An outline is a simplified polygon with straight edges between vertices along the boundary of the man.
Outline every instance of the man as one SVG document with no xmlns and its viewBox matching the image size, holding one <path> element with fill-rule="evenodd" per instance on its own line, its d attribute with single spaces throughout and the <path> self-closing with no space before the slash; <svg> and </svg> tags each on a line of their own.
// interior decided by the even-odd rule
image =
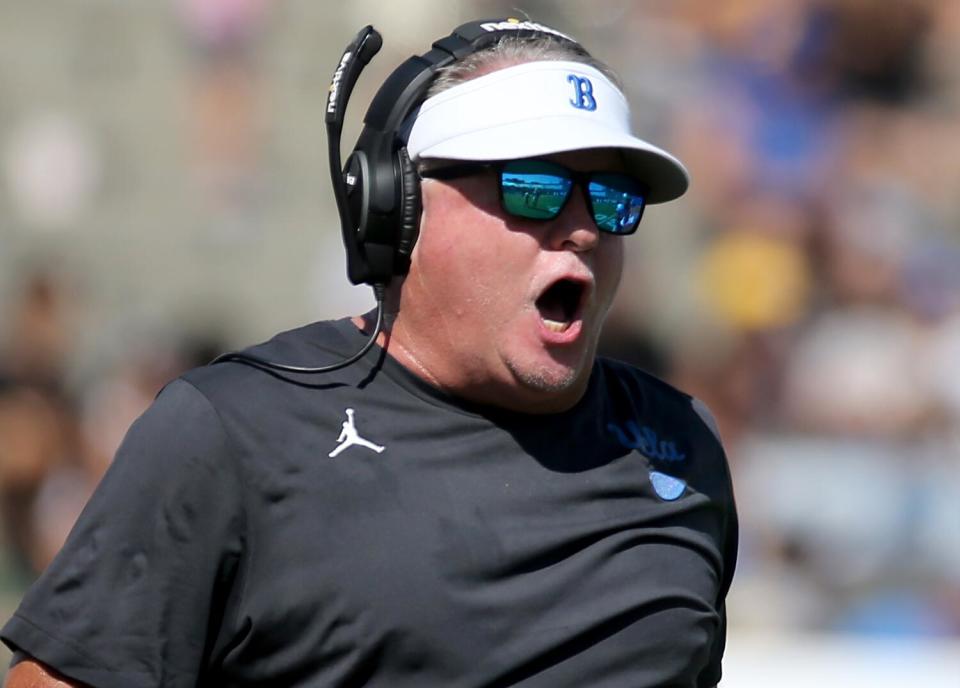
<svg viewBox="0 0 960 688">
<path fill-rule="evenodd" d="M 630 135 L 625 98 L 596 62 L 549 35 L 503 41 L 464 58 L 442 72 L 414 120 L 406 146 L 422 177 L 422 218 L 408 273 L 387 288 L 388 322 L 375 347 L 355 363 L 314 380 L 295 374 L 273 374 L 236 362 L 196 369 L 170 384 L 133 428 L 65 547 L 2 631 L 4 640 L 19 652 L 7 686 L 515 686 L 714 686 L 719 680 L 725 633 L 724 599 L 735 567 L 736 521 L 726 461 L 708 413 L 701 404 L 645 373 L 595 356 L 599 331 L 619 285 L 626 235 L 637 229 L 643 202 L 675 199 L 686 187 L 685 171 L 673 157 Z M 349 356 L 372 330 L 368 316 L 308 325 L 253 349 L 263 359 L 328 363 Z M 608 211 L 624 193 L 630 201 L 629 223 Z M 524 203 L 531 191 L 550 188 L 535 208 Z"/>
</svg>

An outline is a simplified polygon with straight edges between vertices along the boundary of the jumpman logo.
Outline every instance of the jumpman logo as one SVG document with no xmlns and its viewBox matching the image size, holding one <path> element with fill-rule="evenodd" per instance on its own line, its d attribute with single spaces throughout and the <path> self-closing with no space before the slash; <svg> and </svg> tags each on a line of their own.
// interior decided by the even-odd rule
<svg viewBox="0 0 960 688">
<path fill-rule="evenodd" d="M 361 437 L 357 432 L 354 421 L 354 409 L 348 407 L 345 411 L 348 419 L 342 423 L 342 430 L 336 442 L 341 443 L 332 451 L 327 455 L 330 457 L 335 457 L 346 449 L 351 446 L 361 446 L 379 453 L 384 452 L 384 447 L 375 444 Z"/>
</svg>

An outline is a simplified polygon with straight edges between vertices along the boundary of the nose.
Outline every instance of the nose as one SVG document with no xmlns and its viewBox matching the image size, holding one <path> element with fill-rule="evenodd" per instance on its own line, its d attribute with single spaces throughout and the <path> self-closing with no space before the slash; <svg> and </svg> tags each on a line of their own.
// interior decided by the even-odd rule
<svg viewBox="0 0 960 688">
<path fill-rule="evenodd" d="M 579 184 L 570 190 L 571 195 L 561 213 L 552 221 L 548 238 L 550 248 L 557 250 L 567 250 L 575 252 L 586 252 L 595 248 L 599 241 L 599 231 L 593 219 Z"/>
</svg>

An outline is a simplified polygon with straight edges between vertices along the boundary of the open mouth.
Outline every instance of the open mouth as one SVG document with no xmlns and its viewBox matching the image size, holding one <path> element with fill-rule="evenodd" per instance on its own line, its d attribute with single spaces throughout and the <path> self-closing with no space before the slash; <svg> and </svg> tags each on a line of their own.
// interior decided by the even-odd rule
<svg viewBox="0 0 960 688">
<path fill-rule="evenodd" d="M 535 302 L 542 321 L 549 330 L 557 333 L 565 331 L 575 320 L 579 314 L 581 302 L 585 291 L 585 284 L 571 279 L 561 279 L 550 286 Z"/>
</svg>

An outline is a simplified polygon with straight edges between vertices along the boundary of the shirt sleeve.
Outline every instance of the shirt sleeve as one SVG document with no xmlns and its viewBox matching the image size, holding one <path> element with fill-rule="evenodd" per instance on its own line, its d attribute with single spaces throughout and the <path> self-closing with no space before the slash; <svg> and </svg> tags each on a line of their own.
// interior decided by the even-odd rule
<svg viewBox="0 0 960 688">
<path fill-rule="evenodd" d="M 241 556 L 244 527 L 238 457 L 232 455 L 218 415 L 206 397 L 188 382 L 180 380 L 170 383 L 146 412 L 132 425 L 111 466 L 83 512 L 60 553 L 24 597 L 18 609 L 0 633 L 5 642 L 74 679 L 98 688 L 122 688 L 196 686 L 218 636 L 224 633 L 223 611 L 238 586 L 236 573 Z"/>
</svg>

